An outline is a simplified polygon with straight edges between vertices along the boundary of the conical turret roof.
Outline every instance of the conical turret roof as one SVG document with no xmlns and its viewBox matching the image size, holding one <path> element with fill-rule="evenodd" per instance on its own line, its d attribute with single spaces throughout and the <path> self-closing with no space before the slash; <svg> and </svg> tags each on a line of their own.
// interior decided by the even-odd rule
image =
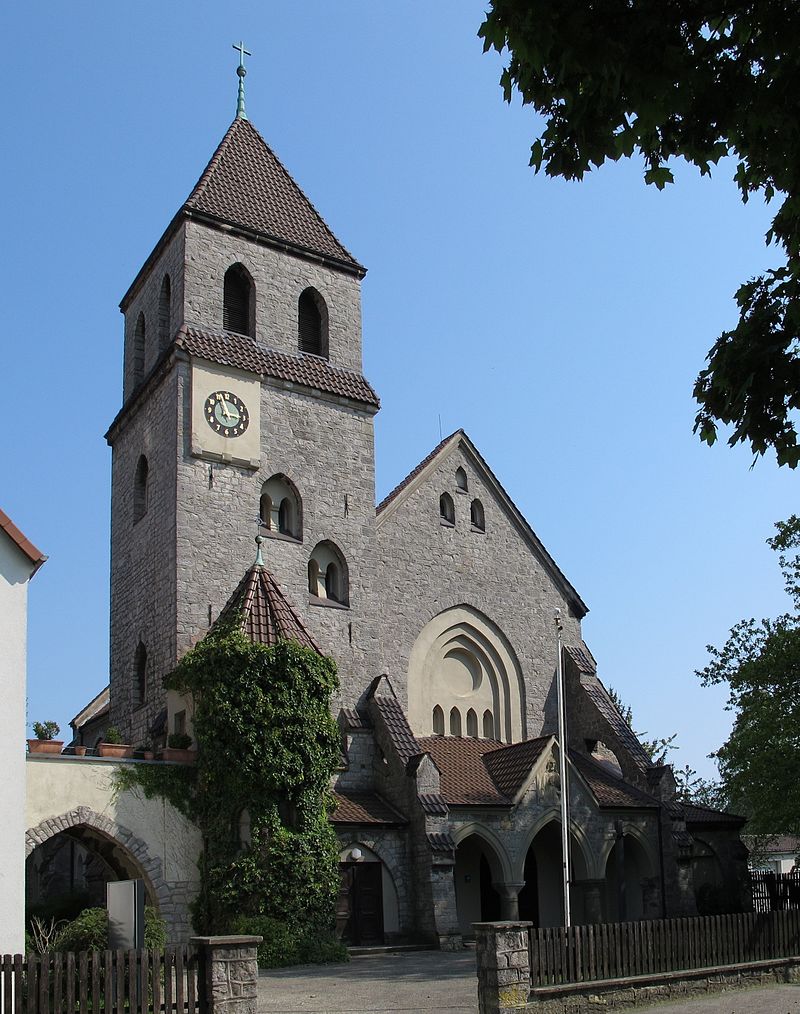
<svg viewBox="0 0 800 1014">
<path fill-rule="evenodd" d="M 281 640 L 292 640 L 321 654 L 320 649 L 304 626 L 302 621 L 285 597 L 274 577 L 258 560 L 246 573 L 224 607 L 212 629 L 234 616 L 238 616 L 238 627 L 253 642 L 273 646 Z"/>
<path fill-rule="evenodd" d="M 257 234 L 260 238 L 314 254 L 363 275 L 366 271 L 337 239 L 309 200 L 249 120 L 237 117 L 230 126 L 183 207 L 182 212 L 204 216 Z"/>
</svg>

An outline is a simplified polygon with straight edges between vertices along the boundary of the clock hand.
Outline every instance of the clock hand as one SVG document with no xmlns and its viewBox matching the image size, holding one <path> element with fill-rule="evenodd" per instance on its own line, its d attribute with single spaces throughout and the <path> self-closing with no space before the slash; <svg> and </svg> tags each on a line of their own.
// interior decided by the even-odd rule
<svg viewBox="0 0 800 1014">
<path fill-rule="evenodd" d="M 223 397 L 220 401 L 222 408 L 223 413 L 228 421 L 232 418 L 229 410 L 227 406 L 227 400 Z"/>
</svg>

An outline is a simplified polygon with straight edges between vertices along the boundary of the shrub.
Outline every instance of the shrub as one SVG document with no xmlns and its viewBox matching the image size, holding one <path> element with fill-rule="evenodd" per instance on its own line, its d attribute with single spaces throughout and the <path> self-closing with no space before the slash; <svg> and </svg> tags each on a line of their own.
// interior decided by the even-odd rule
<svg viewBox="0 0 800 1014">
<path fill-rule="evenodd" d="M 264 941 L 258 946 L 258 963 L 260 968 L 272 968 L 300 964 L 343 962 L 349 960 L 347 949 L 331 933 L 321 933 L 306 929 L 266 916 L 241 917 L 234 921 L 233 932 L 250 935 L 261 935 Z"/>
<path fill-rule="evenodd" d="M 108 945 L 108 922 L 106 910 L 101 908 L 90 908 L 85 910 L 76 918 L 62 929 L 56 938 L 54 944 L 54 950 L 78 952 L 86 950 L 105 950 Z M 145 907 L 145 928 L 144 939 L 145 947 L 151 949 L 162 949 L 166 942 L 166 929 L 164 921 L 152 907 Z"/>
<path fill-rule="evenodd" d="M 105 731 L 103 735 L 103 741 L 110 744 L 123 744 L 122 736 L 118 728 L 114 726 L 109 726 Z"/>
<path fill-rule="evenodd" d="M 59 734 L 60 728 L 57 722 L 51 720 L 43 723 L 38 721 L 33 723 L 32 726 L 36 738 L 41 741 L 52 741 Z"/>
<path fill-rule="evenodd" d="M 173 733 L 169 735 L 167 742 L 168 747 L 174 749 L 190 749 L 192 742 L 192 738 L 186 733 Z"/>
</svg>

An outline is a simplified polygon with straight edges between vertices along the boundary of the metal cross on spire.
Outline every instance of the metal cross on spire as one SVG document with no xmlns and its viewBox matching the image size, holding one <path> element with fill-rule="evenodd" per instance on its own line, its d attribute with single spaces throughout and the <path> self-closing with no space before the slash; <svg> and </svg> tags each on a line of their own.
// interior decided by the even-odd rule
<svg viewBox="0 0 800 1014">
<path fill-rule="evenodd" d="M 237 70 L 237 74 L 239 78 L 237 103 L 236 118 L 247 119 L 245 108 L 244 81 L 247 72 L 244 63 L 244 56 L 252 56 L 251 52 L 245 49 L 244 44 L 241 40 L 238 44 L 233 44 L 233 48 L 239 52 L 239 64 Z"/>
</svg>

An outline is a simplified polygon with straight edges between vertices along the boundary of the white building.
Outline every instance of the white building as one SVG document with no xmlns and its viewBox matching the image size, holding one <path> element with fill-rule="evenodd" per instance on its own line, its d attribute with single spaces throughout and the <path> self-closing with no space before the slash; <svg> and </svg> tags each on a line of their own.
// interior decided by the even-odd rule
<svg viewBox="0 0 800 1014">
<path fill-rule="evenodd" d="M 4 703 L 0 713 L 0 741 L 5 747 L 3 786 L 3 824 L 0 836 L 0 953 L 20 953 L 24 947 L 24 913 L 25 857 L 23 847 L 25 836 L 25 769 L 27 596 L 28 582 L 46 559 L 45 555 L 18 529 L 4 512 L 0 509 L 0 689 Z"/>
</svg>

